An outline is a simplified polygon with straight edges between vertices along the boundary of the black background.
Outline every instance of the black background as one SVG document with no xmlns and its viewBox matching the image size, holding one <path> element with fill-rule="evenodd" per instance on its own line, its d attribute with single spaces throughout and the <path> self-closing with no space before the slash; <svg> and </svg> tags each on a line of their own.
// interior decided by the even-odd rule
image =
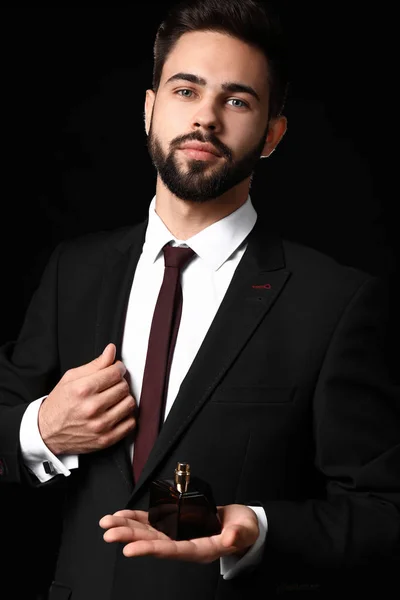
<svg viewBox="0 0 400 600">
<path fill-rule="evenodd" d="M 60 241 L 89 232 L 138 222 L 146 216 L 148 205 L 154 193 L 155 173 L 147 153 L 143 117 L 144 91 L 151 86 L 153 41 L 157 26 L 170 2 L 149 2 L 126 6 L 72 7 L 62 3 L 52 7 L 16 7 L 3 12 L 2 111 L 4 152 L 0 230 L 1 283 L 0 344 L 17 337 L 27 306 L 50 253 Z M 389 58 L 385 48 L 386 26 L 391 18 L 383 2 L 378 5 L 355 2 L 299 2 L 277 1 L 289 37 L 292 81 L 286 112 L 289 131 L 274 154 L 258 166 L 251 196 L 258 212 L 268 218 L 283 235 L 319 249 L 348 264 L 387 278 L 391 289 L 391 349 L 388 356 L 398 370 L 397 335 L 400 327 L 397 307 L 400 297 L 397 283 L 400 255 L 395 194 L 387 189 L 387 177 L 376 165 L 388 154 L 385 135 L 391 123 L 386 115 L 389 97 L 383 68 Z M 31 588 L 29 577 L 43 567 L 35 562 L 35 545 L 40 542 L 40 514 L 35 525 L 26 509 L 29 498 L 2 494 L 2 521 L 10 526 L 1 549 L 8 553 L 6 564 L 25 564 L 27 577 L 14 582 L 14 592 L 27 599 Z"/>
<path fill-rule="evenodd" d="M 143 119 L 144 90 L 151 86 L 153 40 L 157 25 L 171 2 L 148 2 L 124 7 L 50 7 L 19 8 L 8 12 L 3 24 L 6 50 L 3 74 L 5 164 L 0 229 L 1 282 L 0 343 L 17 336 L 26 307 L 51 251 L 59 241 L 87 232 L 138 222 L 145 216 L 154 191 L 155 173 L 147 153 Z M 391 279 L 394 304 L 398 297 L 396 282 L 400 252 L 397 230 L 396 205 L 375 165 L 384 147 L 384 111 L 388 100 L 382 82 L 387 53 L 382 49 L 389 15 L 381 2 L 379 10 L 356 2 L 294 2 L 276 1 L 289 37 L 292 83 L 286 110 L 289 130 L 275 153 L 257 167 L 252 193 L 254 204 L 286 236 L 312 246 L 348 264 Z"/>
</svg>

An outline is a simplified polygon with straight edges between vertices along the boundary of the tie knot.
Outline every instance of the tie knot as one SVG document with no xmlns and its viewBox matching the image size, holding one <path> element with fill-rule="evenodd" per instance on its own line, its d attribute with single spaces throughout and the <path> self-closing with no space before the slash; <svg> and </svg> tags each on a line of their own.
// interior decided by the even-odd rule
<svg viewBox="0 0 400 600">
<path fill-rule="evenodd" d="M 182 269 L 193 256 L 194 252 L 191 248 L 187 247 L 172 246 L 168 244 L 163 247 L 164 257 L 166 267 L 174 267 L 179 269 Z"/>
</svg>

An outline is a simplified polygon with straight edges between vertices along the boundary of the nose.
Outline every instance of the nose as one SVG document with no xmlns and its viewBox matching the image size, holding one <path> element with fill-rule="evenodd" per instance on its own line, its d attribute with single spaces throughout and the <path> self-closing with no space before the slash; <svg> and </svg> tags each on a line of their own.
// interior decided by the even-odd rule
<svg viewBox="0 0 400 600">
<path fill-rule="evenodd" d="M 204 102 L 196 113 L 193 118 L 192 126 L 193 130 L 201 128 L 205 130 L 216 132 L 220 127 L 220 123 L 215 104 L 208 102 Z"/>
</svg>

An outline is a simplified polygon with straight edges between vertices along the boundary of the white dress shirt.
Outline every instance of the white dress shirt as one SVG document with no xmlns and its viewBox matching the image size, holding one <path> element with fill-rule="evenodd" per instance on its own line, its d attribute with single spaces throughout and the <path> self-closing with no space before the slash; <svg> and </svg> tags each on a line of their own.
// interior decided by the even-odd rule
<svg viewBox="0 0 400 600">
<path fill-rule="evenodd" d="M 244 205 L 226 217 L 214 223 L 185 241 L 176 240 L 155 211 L 155 197 L 149 206 L 149 220 L 142 252 L 135 272 L 127 310 L 121 356 L 127 370 L 132 394 L 139 405 L 149 335 L 153 313 L 164 274 L 164 259 L 162 249 L 165 244 L 189 246 L 196 254 L 183 271 L 181 280 L 183 300 L 182 314 L 170 372 L 165 411 L 166 418 L 179 390 L 182 381 L 195 357 L 212 322 L 246 248 L 245 240 L 255 224 L 257 216 L 249 196 Z M 69 476 L 71 469 L 78 467 L 78 455 L 54 456 L 45 445 L 40 435 L 37 423 L 38 412 L 43 397 L 29 404 L 22 420 L 20 432 L 20 444 L 25 463 L 42 483 L 59 473 Z M 231 556 L 221 557 L 221 572 L 226 580 L 232 578 L 244 569 L 257 564 L 260 559 L 267 531 L 267 519 L 262 507 L 252 507 L 258 518 L 260 533 L 257 541 L 241 559 Z M 132 443 L 131 452 L 132 457 L 134 448 Z M 45 462 L 48 472 L 44 469 Z"/>
</svg>

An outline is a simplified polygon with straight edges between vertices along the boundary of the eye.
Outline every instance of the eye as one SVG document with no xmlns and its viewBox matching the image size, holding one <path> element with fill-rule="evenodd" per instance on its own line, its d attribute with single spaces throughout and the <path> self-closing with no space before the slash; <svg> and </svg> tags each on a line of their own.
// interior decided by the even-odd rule
<svg viewBox="0 0 400 600">
<path fill-rule="evenodd" d="M 188 98 L 192 97 L 193 93 L 193 91 L 189 89 L 185 88 L 176 91 L 176 94 L 182 96 L 180 97 Z"/>
<path fill-rule="evenodd" d="M 236 108 L 244 108 L 248 107 L 248 104 L 242 100 L 241 100 L 237 98 L 232 98 L 228 100 L 228 104 L 229 103 Z"/>
</svg>

